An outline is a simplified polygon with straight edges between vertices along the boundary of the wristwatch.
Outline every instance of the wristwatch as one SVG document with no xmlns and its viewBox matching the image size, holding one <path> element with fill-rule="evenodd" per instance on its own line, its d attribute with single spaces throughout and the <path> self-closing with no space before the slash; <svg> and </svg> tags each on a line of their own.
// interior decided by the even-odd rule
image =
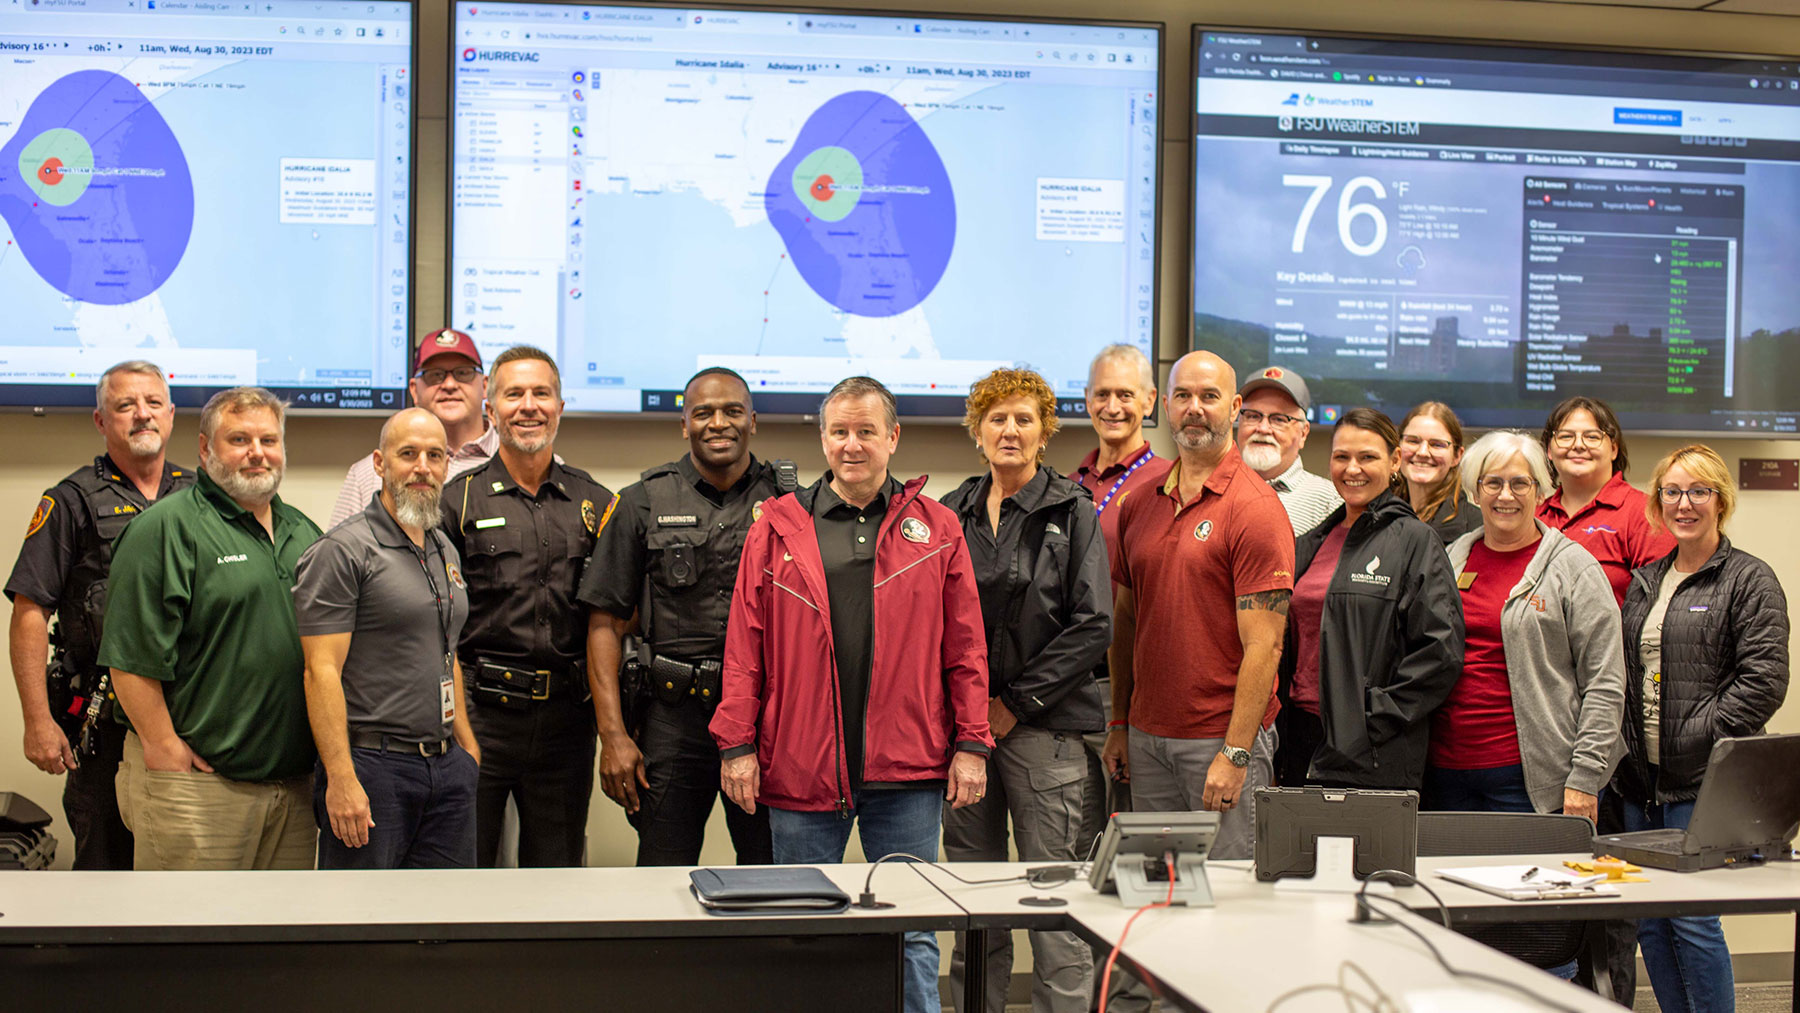
<svg viewBox="0 0 1800 1013">
<path fill-rule="evenodd" d="M 1226 744 L 1221 748 L 1221 754 L 1225 756 L 1227 760 L 1235 766 L 1241 768 L 1247 767 L 1251 758 L 1251 752 L 1247 749 Z"/>
</svg>

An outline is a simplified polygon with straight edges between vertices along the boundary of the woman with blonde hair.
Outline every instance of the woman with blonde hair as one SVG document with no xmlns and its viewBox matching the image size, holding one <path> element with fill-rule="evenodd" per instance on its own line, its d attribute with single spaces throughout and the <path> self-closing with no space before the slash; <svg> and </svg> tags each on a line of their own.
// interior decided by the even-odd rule
<svg viewBox="0 0 1800 1013">
<path fill-rule="evenodd" d="M 1723 532 L 1736 504 L 1735 487 L 1725 461 L 1711 448 L 1698 444 L 1681 447 L 1657 463 L 1645 515 L 1651 527 L 1674 538 L 1676 549 L 1632 572 L 1623 607 L 1626 678 L 1625 742 L 1629 751 L 1614 781 L 1623 804 L 1627 831 L 1687 827 L 1714 742 L 1723 737 L 1759 734 L 1783 702 L 1788 682 L 1789 619 L 1784 591 L 1768 564 L 1733 545 Z M 1734 1002 L 1731 960 L 1717 916 L 1642 919 L 1636 933 L 1659 1006 L 1668 1013 L 1731 1010 Z"/>
</svg>

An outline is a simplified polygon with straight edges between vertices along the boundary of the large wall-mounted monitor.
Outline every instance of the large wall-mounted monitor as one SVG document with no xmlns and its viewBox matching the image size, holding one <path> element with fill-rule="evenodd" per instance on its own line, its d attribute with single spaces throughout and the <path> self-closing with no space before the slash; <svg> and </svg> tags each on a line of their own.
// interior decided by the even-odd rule
<svg viewBox="0 0 1800 1013">
<path fill-rule="evenodd" d="M 414 9 L 412 3 L 293 0 L 22 0 L 0 4 L 0 375 L 0 407 L 91 406 L 95 379 L 107 366 L 129 357 L 152 360 L 169 374 L 178 404 L 194 405 L 225 386 L 260 383 L 306 409 L 388 409 L 403 403 L 410 331 Z"/>
<path fill-rule="evenodd" d="M 1277 363 L 1304 374 L 1325 422 L 1340 408 L 1371 403 L 1397 413 L 1426 398 L 1446 401 L 1474 426 L 1541 426 L 1549 407 L 1575 393 L 1603 398 L 1636 430 L 1792 435 L 1800 425 L 1800 127 L 1800 68 L 1793 59 L 1508 47 L 1422 40 L 1199 27 L 1194 36 L 1195 81 L 1192 314 L 1193 346 L 1218 350 L 1243 370 Z"/>
<path fill-rule="evenodd" d="M 1160 26 L 896 16 L 843 12 L 466 1 L 455 5 L 452 36 L 452 213 L 447 318 L 490 351 L 523 341 L 554 349 L 572 411 L 674 412 L 679 388 L 698 367 L 722 363 L 746 375 L 761 413 L 805 414 L 843 376 L 866 372 L 890 384 L 908 415 L 960 417 L 969 382 L 999 365 L 1028 364 L 1051 380 L 1067 411 L 1078 413 L 1089 360 L 1104 343 L 1125 342 L 1155 350 Z"/>
</svg>

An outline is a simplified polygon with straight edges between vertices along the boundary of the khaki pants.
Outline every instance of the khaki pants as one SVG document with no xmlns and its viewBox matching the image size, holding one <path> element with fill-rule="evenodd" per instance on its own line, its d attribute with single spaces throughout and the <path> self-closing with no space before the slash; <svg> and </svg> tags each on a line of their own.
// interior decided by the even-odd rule
<svg viewBox="0 0 1800 1013">
<path fill-rule="evenodd" d="M 210 773 L 149 771 L 145 766 L 141 740 L 133 732 L 127 735 L 116 786 L 121 816 L 135 838 L 135 869 L 144 870 L 313 869 L 317 831 L 312 810 L 312 779 L 306 776 L 275 782 L 238 782 Z"/>
</svg>

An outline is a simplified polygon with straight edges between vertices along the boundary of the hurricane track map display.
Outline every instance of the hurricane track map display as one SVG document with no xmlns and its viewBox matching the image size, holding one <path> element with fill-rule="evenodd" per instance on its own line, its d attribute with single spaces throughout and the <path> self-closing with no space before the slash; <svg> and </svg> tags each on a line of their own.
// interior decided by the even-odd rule
<svg viewBox="0 0 1800 1013">
<path fill-rule="evenodd" d="M 571 409 L 625 412 L 676 410 L 679 387 L 701 365 L 729 365 L 748 377 L 760 411 L 809 412 L 836 379 L 864 371 L 891 385 L 907 410 L 959 415 L 969 382 L 999 365 L 1029 364 L 1074 403 L 1095 349 L 1112 341 L 1154 347 L 1158 38 L 1154 29 L 708 10 L 467 3 L 457 6 L 453 43 L 451 323 L 469 329 L 486 351 L 555 334 Z"/>
<path fill-rule="evenodd" d="M 0 342 L 0 405 L 81 405 L 102 369 L 125 358 L 148 358 L 169 373 L 179 403 L 197 403 L 213 390 L 246 383 L 266 385 L 305 408 L 395 407 L 404 388 L 410 311 L 411 9 L 407 4 L 270 1 L 250 7 L 94 3 L 0 11 L 0 302 L 7 316 Z"/>
</svg>

